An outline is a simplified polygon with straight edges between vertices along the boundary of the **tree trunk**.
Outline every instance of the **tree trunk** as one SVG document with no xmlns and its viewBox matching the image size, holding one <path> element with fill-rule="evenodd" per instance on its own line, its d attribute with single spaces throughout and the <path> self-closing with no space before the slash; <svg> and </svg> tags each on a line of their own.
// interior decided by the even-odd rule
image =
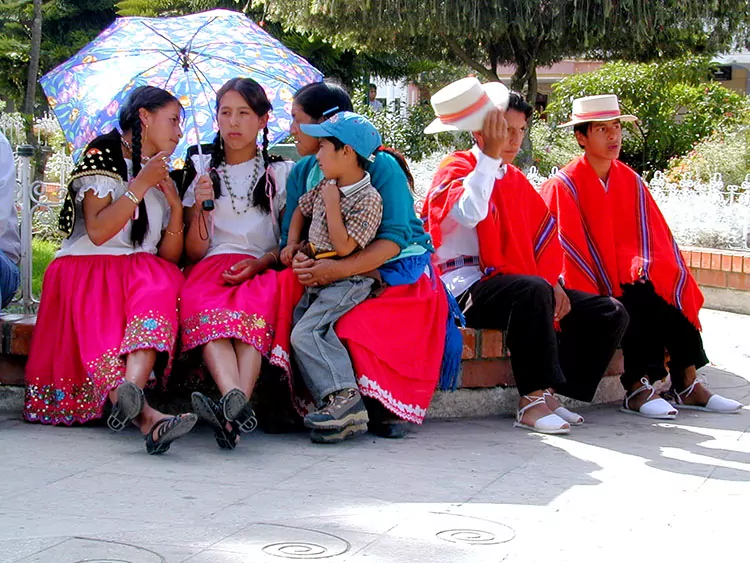
<svg viewBox="0 0 750 563">
<path fill-rule="evenodd" d="M 36 91 L 36 85 L 39 68 L 41 45 L 42 19 L 42 0 L 33 0 L 33 15 L 31 45 L 31 52 L 27 80 L 26 94 L 24 103 L 23 112 L 27 114 L 33 114 L 34 110 Z"/>
</svg>

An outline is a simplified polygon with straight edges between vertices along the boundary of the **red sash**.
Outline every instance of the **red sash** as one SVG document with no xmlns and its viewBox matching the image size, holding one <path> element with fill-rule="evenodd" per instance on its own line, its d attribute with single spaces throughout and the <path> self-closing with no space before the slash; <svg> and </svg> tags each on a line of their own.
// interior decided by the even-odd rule
<svg viewBox="0 0 750 563">
<path fill-rule="evenodd" d="M 512 165 L 507 165 L 507 171 L 502 179 L 496 180 L 490 202 L 488 216 L 476 226 L 479 243 L 481 268 L 487 277 L 498 273 L 542 276 L 554 286 L 561 271 L 562 255 L 556 232 L 554 218 L 539 195 L 521 171 Z M 451 154 L 441 163 L 433 180 L 433 184 L 423 205 L 422 218 L 436 248 L 442 244 L 441 224 L 464 191 L 464 179 L 475 169 L 477 162 L 476 157 L 470 150 Z"/>
<path fill-rule="evenodd" d="M 622 294 L 621 286 L 644 278 L 652 282 L 658 295 L 681 311 L 696 327 L 700 328 L 698 314 L 703 302 L 703 295 L 684 261 L 668 225 L 640 176 L 626 165 L 613 160 L 606 191 L 585 157 L 579 157 L 567 165 L 543 185 L 541 194 L 557 220 L 563 252 L 563 274 L 566 286 L 573 289 L 617 297 Z"/>
</svg>

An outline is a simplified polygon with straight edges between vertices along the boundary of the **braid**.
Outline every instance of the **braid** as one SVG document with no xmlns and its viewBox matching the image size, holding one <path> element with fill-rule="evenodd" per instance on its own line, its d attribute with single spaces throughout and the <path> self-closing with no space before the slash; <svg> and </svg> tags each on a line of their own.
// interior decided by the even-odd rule
<svg viewBox="0 0 750 563">
<path fill-rule="evenodd" d="M 398 163 L 405 175 L 409 186 L 410 191 L 414 194 L 414 178 L 404 157 L 401 153 L 394 149 L 389 147 L 382 146 L 375 150 L 375 154 L 382 152 L 391 155 Z"/>
<path fill-rule="evenodd" d="M 268 150 L 268 128 L 264 126 L 261 150 L 263 161 L 264 173 L 256 185 L 253 190 L 253 206 L 259 207 L 266 213 L 270 213 L 270 203 L 269 194 L 266 193 L 266 179 L 268 175 L 268 168 L 272 163 L 282 161 L 282 157 L 275 155 L 269 155 Z M 268 181 L 270 184 L 270 197 L 274 197 L 276 193 L 276 186 L 273 178 L 269 176 Z"/>
<path fill-rule="evenodd" d="M 221 195 L 221 183 L 217 168 L 222 165 L 225 159 L 225 156 L 220 131 L 215 136 L 211 153 L 210 167 L 209 176 L 213 185 L 214 195 L 214 199 L 218 199 Z"/>
<path fill-rule="evenodd" d="M 131 241 L 134 247 L 142 245 L 149 228 L 147 210 L 145 202 L 142 199 L 138 206 L 138 218 L 133 221 L 131 232 Z M 137 113 L 133 121 L 132 130 L 132 155 L 133 177 L 136 177 L 141 170 L 142 130 L 140 119 Z"/>
</svg>

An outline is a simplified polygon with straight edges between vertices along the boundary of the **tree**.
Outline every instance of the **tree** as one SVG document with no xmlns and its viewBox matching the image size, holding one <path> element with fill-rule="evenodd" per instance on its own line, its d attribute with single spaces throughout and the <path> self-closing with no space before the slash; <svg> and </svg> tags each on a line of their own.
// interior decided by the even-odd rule
<svg viewBox="0 0 750 563">
<path fill-rule="evenodd" d="M 254 0 L 268 11 L 268 16 L 296 29 L 326 35 L 337 45 L 415 53 L 423 57 L 462 63 L 489 80 L 497 80 L 497 68 L 504 63 L 516 66 L 511 83 L 513 89 L 527 91 L 527 99 L 535 102 L 537 87 L 536 68 L 573 56 L 591 56 L 607 59 L 618 58 L 643 61 L 673 57 L 689 52 L 714 52 L 724 48 L 738 38 L 745 43 L 750 27 L 750 11 L 747 0 L 487 0 L 369 0 L 365 2 L 338 2 L 334 0 Z"/>
<path fill-rule="evenodd" d="M 42 0 L 33 0 L 33 18 L 31 28 L 31 44 L 30 57 L 27 78 L 27 84 L 23 112 L 27 114 L 33 114 L 36 94 L 36 86 L 38 75 L 41 50 L 42 34 Z"/>
</svg>

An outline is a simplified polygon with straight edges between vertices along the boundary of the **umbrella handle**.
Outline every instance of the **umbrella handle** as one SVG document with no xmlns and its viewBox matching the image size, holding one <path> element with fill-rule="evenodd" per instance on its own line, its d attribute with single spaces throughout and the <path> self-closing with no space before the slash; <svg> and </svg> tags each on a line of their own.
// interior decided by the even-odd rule
<svg viewBox="0 0 750 563">
<path fill-rule="evenodd" d="M 205 175 L 205 170 L 203 162 L 203 155 L 199 130 L 198 127 L 193 99 L 191 84 L 188 76 L 187 75 L 189 71 L 189 66 L 187 63 L 182 66 L 186 75 L 186 81 L 188 89 L 188 94 L 190 101 L 190 105 L 193 121 L 193 125 L 196 136 L 199 159 L 198 162 L 198 172 L 200 176 Z M 212 211 L 215 207 L 214 200 L 207 200 L 202 203 L 203 210 L 208 211 Z"/>
</svg>

